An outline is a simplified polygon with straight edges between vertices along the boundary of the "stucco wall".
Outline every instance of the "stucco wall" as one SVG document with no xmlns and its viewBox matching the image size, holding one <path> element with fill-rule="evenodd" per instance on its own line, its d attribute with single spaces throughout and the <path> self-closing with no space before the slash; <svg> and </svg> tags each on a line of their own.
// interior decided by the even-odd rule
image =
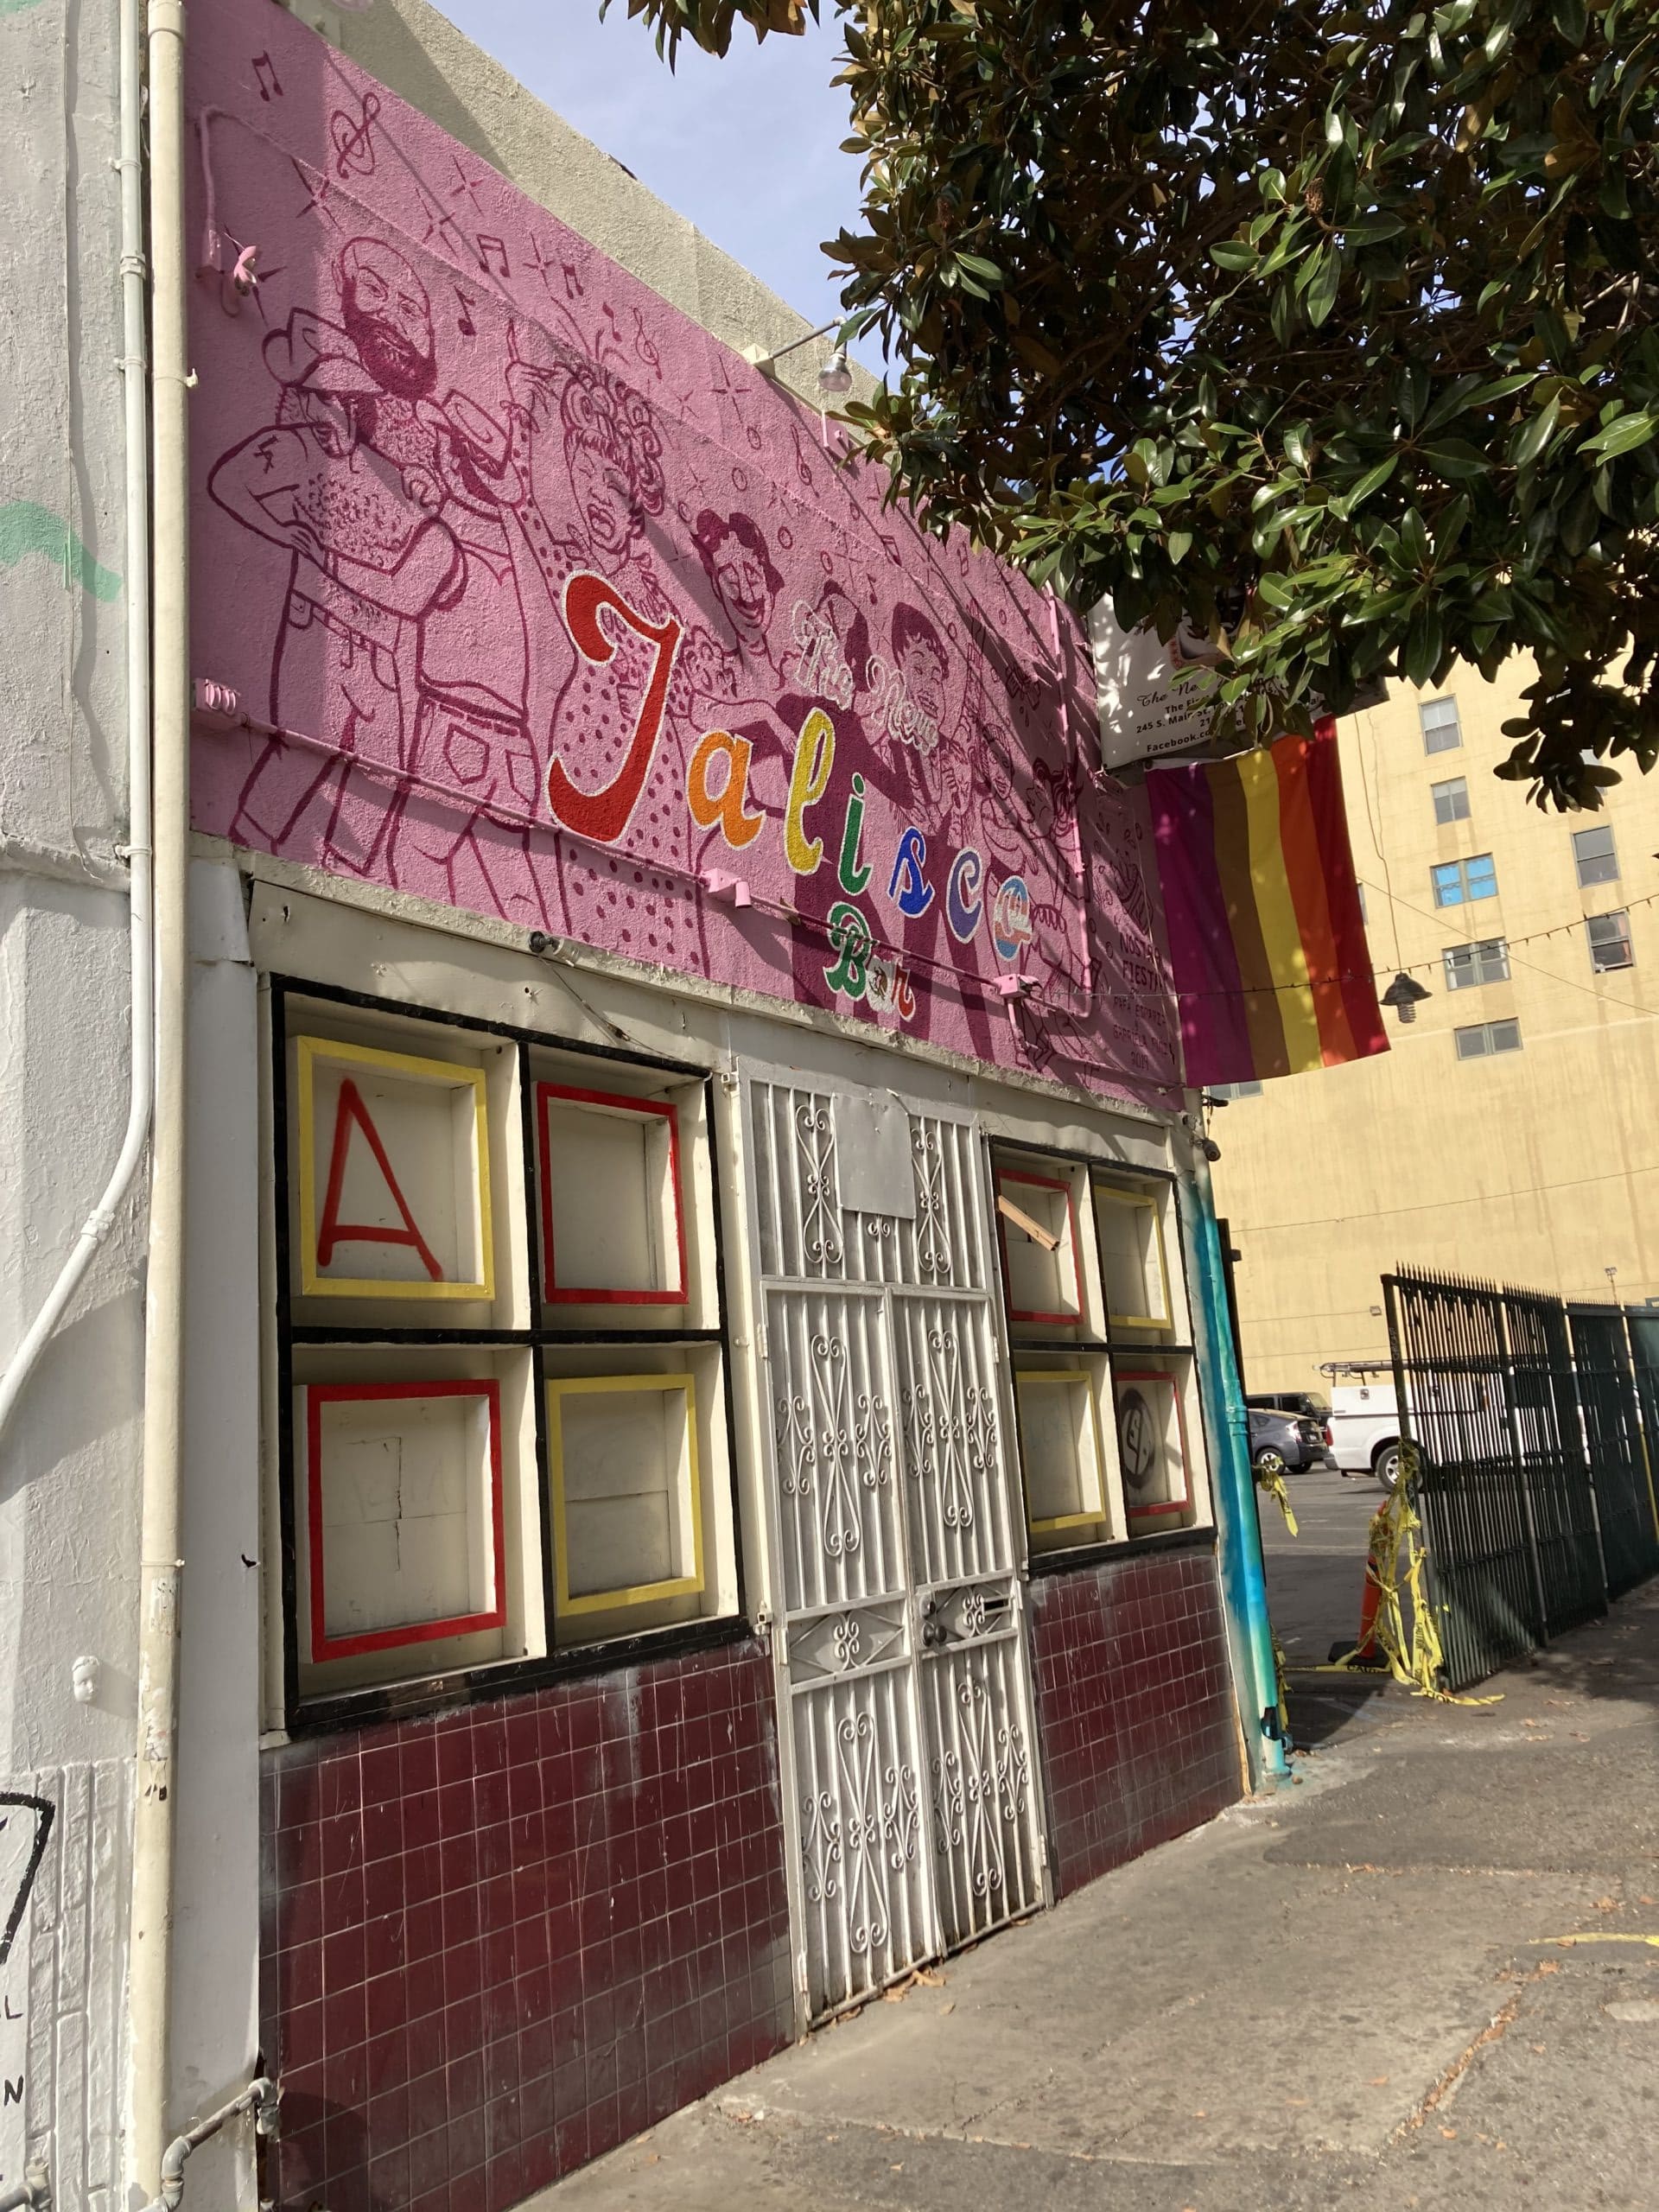
<svg viewBox="0 0 1659 2212">
<path fill-rule="evenodd" d="M 127 1107 L 127 906 L 112 847 L 124 833 L 124 615 L 116 113 L 116 11 L 112 0 L 41 0 L 0 13 L 0 143 L 6 145 L 7 219 L 0 236 L 0 346 L 7 399 L 0 412 L 0 1360 L 27 1329 L 118 1153 Z M 21 1894 L 22 1913 L 0 1969 L 0 2189 L 20 2179 L 25 2154 L 46 2153 L 59 2206 L 111 2205 L 119 2173 L 120 2011 L 133 1685 L 143 1224 L 130 1205 L 41 1364 L 0 1451 L 0 1788 L 17 1799 L 0 1828 L 1 1927 Z M 91 1703 L 75 1701 L 72 1666 L 83 1655 L 99 1662 Z"/>
</svg>

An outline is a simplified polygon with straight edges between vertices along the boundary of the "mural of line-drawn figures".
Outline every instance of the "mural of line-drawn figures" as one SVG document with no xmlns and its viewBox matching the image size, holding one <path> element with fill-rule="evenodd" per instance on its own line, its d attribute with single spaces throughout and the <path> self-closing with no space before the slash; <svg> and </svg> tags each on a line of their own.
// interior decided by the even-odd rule
<svg viewBox="0 0 1659 2212">
<path fill-rule="evenodd" d="M 1090 984 L 1121 931 L 1146 940 L 1123 896 L 1106 922 L 1084 912 L 1095 879 L 1077 855 L 1084 753 L 1071 615 L 961 539 L 929 537 L 818 419 L 296 21 L 251 0 L 220 0 L 192 48 L 199 207 L 209 236 L 259 242 L 258 289 L 237 308 L 221 283 L 195 289 L 195 647 L 200 673 L 241 699 L 248 725 L 199 728 L 193 770 L 199 826 L 262 851 L 721 984 L 812 1002 L 987 1061 L 1100 1082 L 1125 1048 L 1091 1028 Z"/>
<path fill-rule="evenodd" d="M 440 371 L 429 292 L 408 259 L 383 240 L 349 239 L 334 261 L 338 320 L 298 308 L 263 347 L 277 391 L 272 422 L 220 457 L 209 476 L 209 495 L 251 530 L 291 551 L 291 569 L 271 654 L 269 719 L 281 731 L 324 734 L 334 750 L 321 759 L 276 739 L 268 743 L 241 791 L 231 834 L 278 849 L 315 835 L 329 863 L 362 874 L 395 867 L 396 843 L 407 833 L 444 869 L 458 903 L 483 892 L 505 912 L 531 918 L 540 912 L 522 839 L 488 820 L 489 808 L 517 812 L 534 804 L 539 775 L 526 715 L 527 640 L 503 516 L 518 488 L 502 426 L 459 391 L 435 401 Z M 437 826 L 419 785 L 442 785 L 475 804 L 479 817 Z M 353 782 L 358 761 L 382 772 L 373 788 Z"/>
</svg>

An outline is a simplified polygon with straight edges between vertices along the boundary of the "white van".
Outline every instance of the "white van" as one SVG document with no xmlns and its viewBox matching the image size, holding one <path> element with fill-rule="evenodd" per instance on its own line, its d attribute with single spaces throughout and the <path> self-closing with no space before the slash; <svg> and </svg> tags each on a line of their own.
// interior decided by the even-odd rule
<svg viewBox="0 0 1659 2212">
<path fill-rule="evenodd" d="M 1391 1369 L 1366 1370 L 1364 1380 L 1344 1383 L 1332 1380 L 1329 1433 L 1337 1465 L 1344 1473 L 1372 1472 L 1385 1489 L 1391 1491 L 1398 1478 L 1400 1458 L 1400 1427 Z"/>
</svg>

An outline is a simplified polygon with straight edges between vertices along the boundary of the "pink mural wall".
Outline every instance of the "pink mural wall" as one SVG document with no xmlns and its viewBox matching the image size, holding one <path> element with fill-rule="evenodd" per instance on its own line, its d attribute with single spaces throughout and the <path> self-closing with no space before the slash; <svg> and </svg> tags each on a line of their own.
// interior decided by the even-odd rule
<svg viewBox="0 0 1659 2212">
<path fill-rule="evenodd" d="M 1098 772 L 1089 658 L 1071 614 L 964 542 L 931 538 L 882 503 L 886 476 L 850 465 L 839 435 L 267 0 L 221 0 L 192 21 L 192 128 L 197 137 L 193 661 L 220 708 L 199 718 L 193 766 L 196 825 L 248 846 L 680 972 L 840 1011 L 999 1065 L 1147 1096 L 1179 1080 L 1152 904 L 1155 872 L 1140 809 Z"/>
</svg>

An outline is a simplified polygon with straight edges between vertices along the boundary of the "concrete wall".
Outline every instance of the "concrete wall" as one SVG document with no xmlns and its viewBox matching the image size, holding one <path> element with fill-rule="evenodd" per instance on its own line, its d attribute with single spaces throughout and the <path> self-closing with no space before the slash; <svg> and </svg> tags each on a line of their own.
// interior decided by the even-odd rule
<svg viewBox="0 0 1659 2212">
<path fill-rule="evenodd" d="M 0 144 L 4 144 L 7 218 L 0 240 L 0 343 L 7 397 L 0 415 L 0 1361 L 28 1327 L 117 1156 L 127 1111 L 128 934 L 124 874 L 111 849 L 125 831 L 124 611 L 116 117 L 116 12 L 113 0 L 38 0 L 0 13 Z M 142 1351 L 143 1215 L 132 1203 L 35 1375 L 0 1454 L 0 1792 L 38 1802 L 5 1806 L 0 1835 L 0 1929 L 22 1896 L 22 1913 L 0 1969 L 0 2189 L 20 2179 L 25 2153 L 48 2156 L 58 2205 L 111 2205 L 119 2175 L 120 2004 L 134 1694 L 137 1482 Z M 99 1662 L 91 1702 L 73 1697 L 73 1662 L 85 1656 Z"/>
<path fill-rule="evenodd" d="M 1606 1298 L 1611 1265 L 1622 1299 L 1659 1297 L 1659 1143 L 1652 1108 L 1659 1071 L 1659 787 L 1630 769 L 1600 815 L 1543 813 L 1491 772 L 1510 749 L 1500 724 L 1516 713 L 1531 671 L 1517 661 L 1491 686 L 1459 670 L 1446 688 L 1460 712 L 1461 747 L 1428 754 L 1419 721 L 1420 693 L 1399 686 L 1379 709 L 1343 721 L 1339 734 L 1351 832 L 1380 983 L 1403 965 L 1432 993 L 1408 1027 L 1389 1014 L 1389 1053 L 1355 1065 L 1274 1082 L 1215 1116 L 1217 1204 L 1243 1255 L 1237 1270 L 1247 1388 L 1319 1387 L 1319 1363 L 1387 1353 L 1380 1276 L 1399 1262 L 1496 1276 L 1575 1297 Z M 1502 938 L 1509 941 L 1510 980 L 1448 991 L 1442 958 L 1446 947 Z M 1437 910 L 1430 869 L 1445 861 L 1491 854 L 1497 868 L 1497 896 Z M 1627 910 L 1636 964 L 1603 976 L 1592 969 L 1586 917 Z M 1620 872 L 1616 881 L 1580 887 L 1572 833 L 1600 823 L 1612 827 Z M 1459 1058 L 1454 1030 L 1510 1019 L 1519 1021 L 1522 1048 L 1488 1058 Z M 1460 776 L 1468 785 L 1469 818 L 1439 826 L 1431 787 Z"/>
</svg>

